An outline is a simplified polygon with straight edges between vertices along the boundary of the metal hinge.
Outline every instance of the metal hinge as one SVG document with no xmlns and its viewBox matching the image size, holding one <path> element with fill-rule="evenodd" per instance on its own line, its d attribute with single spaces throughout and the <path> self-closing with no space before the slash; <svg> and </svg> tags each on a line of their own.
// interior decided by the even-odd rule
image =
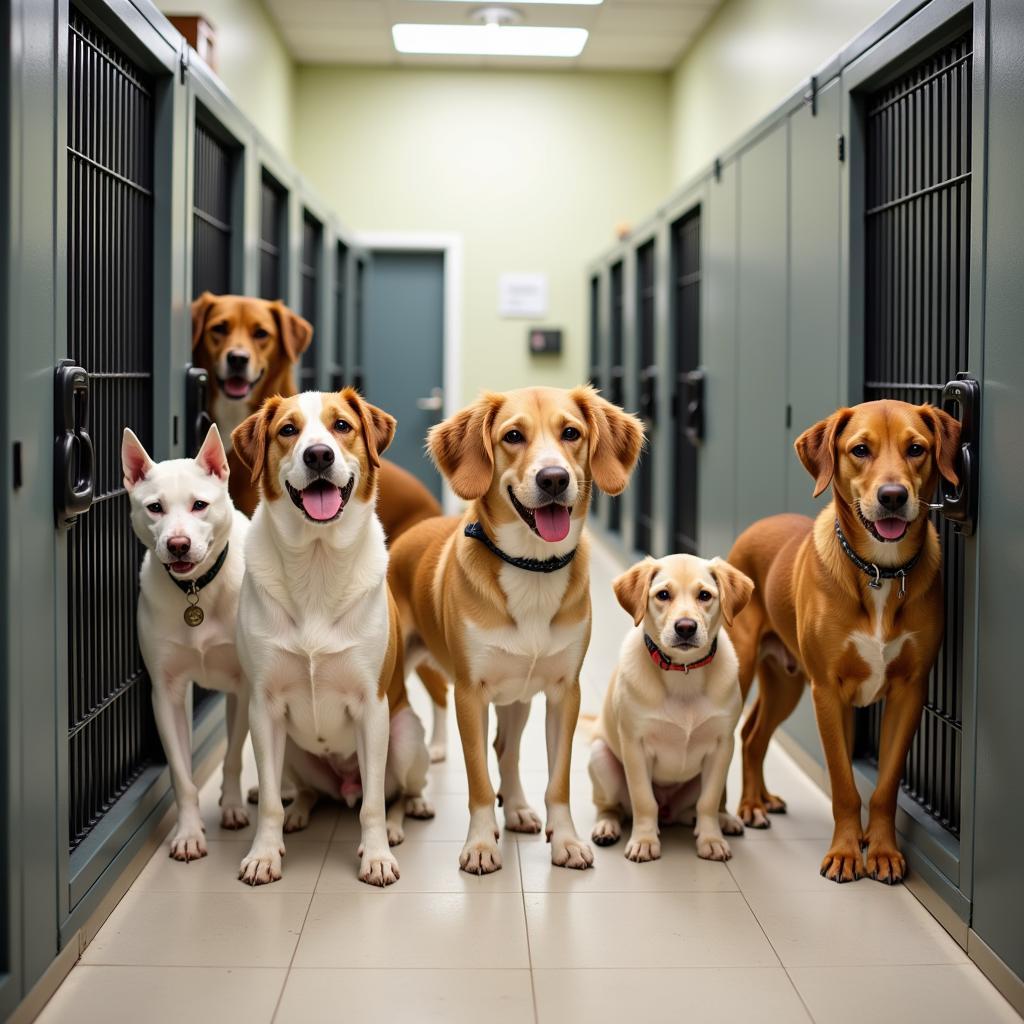
<svg viewBox="0 0 1024 1024">
<path fill-rule="evenodd" d="M 181 84 L 184 86 L 189 69 L 189 48 L 188 44 L 183 42 L 179 57 L 179 71 Z"/>
<path fill-rule="evenodd" d="M 716 156 L 713 166 L 713 172 L 715 181 L 720 183 L 722 172 L 722 163 L 720 158 Z"/>
<path fill-rule="evenodd" d="M 837 137 L 837 157 L 840 162 L 844 162 L 846 153 L 845 135 L 840 133 Z"/>
<path fill-rule="evenodd" d="M 818 79 L 816 75 L 810 77 L 809 90 L 804 97 L 805 101 L 809 101 L 811 106 L 811 111 L 812 117 L 817 116 L 818 108 Z"/>
<path fill-rule="evenodd" d="M 792 427 L 792 404 L 787 404 L 786 408 L 785 421 L 785 425 L 787 430 Z"/>
</svg>

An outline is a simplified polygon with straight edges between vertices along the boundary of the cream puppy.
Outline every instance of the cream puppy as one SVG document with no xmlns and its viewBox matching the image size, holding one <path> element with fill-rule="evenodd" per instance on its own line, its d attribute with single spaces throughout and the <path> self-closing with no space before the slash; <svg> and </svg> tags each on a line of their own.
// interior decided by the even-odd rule
<svg viewBox="0 0 1024 1024">
<path fill-rule="evenodd" d="M 206 856 L 207 850 L 191 768 L 192 756 L 186 699 L 191 681 L 226 693 L 228 745 L 224 760 L 221 805 L 221 827 L 235 830 L 249 824 L 240 789 L 242 751 L 248 729 L 248 687 L 236 653 L 235 638 L 237 608 L 244 567 L 244 546 L 249 520 L 233 506 L 228 491 L 228 463 L 218 429 L 212 425 L 195 459 L 176 459 L 155 464 L 131 429 L 124 429 L 121 455 L 125 486 L 130 497 L 132 527 L 147 549 L 141 569 L 138 609 L 138 634 L 141 652 L 151 680 L 154 716 L 171 775 L 179 819 L 171 838 L 170 856 L 183 862 Z"/>
<path fill-rule="evenodd" d="M 232 433 L 233 448 L 260 486 L 261 499 L 250 528 L 238 620 L 238 641 L 244 668 L 252 683 L 250 720 L 259 777 L 259 825 L 250 851 L 241 863 L 239 878 L 253 885 L 280 879 L 284 831 L 304 827 L 319 791 L 345 796 L 362 786 L 360 880 L 379 886 L 395 883 L 400 872 L 388 843 L 401 841 L 401 817 L 406 812 L 427 818 L 432 813 L 421 797 L 429 762 L 422 726 L 405 699 L 401 645 L 396 609 L 387 585 L 388 553 L 376 509 L 379 457 L 394 436 L 395 419 L 364 401 L 352 388 L 341 392 L 272 398 Z M 285 768 L 298 793 L 286 817 L 281 800 L 281 778 Z M 397 799 L 390 822 L 385 819 L 385 801 L 392 793 Z"/>
<path fill-rule="evenodd" d="M 737 818 L 720 811 L 741 707 L 737 658 L 725 628 L 749 600 L 754 586 L 748 578 L 720 558 L 707 561 L 690 555 L 672 555 L 659 560 L 646 558 L 612 582 L 618 601 L 633 618 L 635 627 L 624 640 L 596 728 L 589 766 L 598 818 L 592 836 L 596 845 L 611 845 L 620 839 L 622 817 L 633 817 L 632 832 L 624 856 L 637 862 L 660 858 L 659 824 L 694 823 L 699 857 L 726 861 L 732 854 L 722 833 L 741 834 L 744 828 Z"/>
</svg>

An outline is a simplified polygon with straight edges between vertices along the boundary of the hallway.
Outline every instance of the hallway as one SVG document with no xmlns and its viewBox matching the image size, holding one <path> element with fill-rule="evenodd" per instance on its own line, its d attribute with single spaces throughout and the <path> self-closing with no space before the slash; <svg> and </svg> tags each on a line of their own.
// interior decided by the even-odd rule
<svg viewBox="0 0 1024 1024">
<path fill-rule="evenodd" d="M 563 1020 L 673 1022 L 688 1017 L 728 1022 L 851 1024 L 863 1022 L 1012 1022 L 1019 1017 L 906 888 L 890 889 L 867 880 L 841 887 L 821 879 L 816 871 L 832 829 L 828 801 L 777 745 L 769 752 L 768 778 L 790 805 L 769 831 L 749 831 L 733 843 L 734 858 L 726 865 L 700 861 L 688 830 L 675 828 L 665 837 L 663 859 L 643 866 L 626 862 L 619 846 L 595 849 L 595 870 L 582 873 L 552 868 L 542 836 L 504 836 L 504 870 L 484 878 L 467 876 L 456 865 L 466 826 L 466 781 L 452 719 L 447 762 L 433 767 L 429 793 L 438 814 L 432 822 L 406 821 L 407 840 L 396 852 L 403 872 L 397 886 L 374 892 L 356 880 L 357 817 L 354 812 L 321 805 L 307 831 L 289 837 L 283 881 L 249 891 L 235 877 L 253 830 L 227 833 L 218 829 L 218 775 L 202 789 L 210 856 L 189 866 L 173 862 L 160 847 L 39 1018 L 42 1024 L 69 1022 L 267 1022 L 362 1021 L 514 1024 Z M 609 583 L 620 567 L 611 551 L 595 541 L 592 569 L 594 637 L 584 669 L 584 714 L 595 713 L 628 618 L 614 601 Z M 524 739 L 524 784 L 540 807 L 546 778 L 542 717 L 537 708 Z M 585 740 L 579 736 L 574 757 L 573 798 L 577 828 L 588 836 L 593 823 Z M 422 688 L 410 683 L 420 715 L 426 714 Z M 738 792 L 738 760 L 734 759 L 729 792 Z M 244 781 L 256 782 L 250 751 Z"/>
</svg>

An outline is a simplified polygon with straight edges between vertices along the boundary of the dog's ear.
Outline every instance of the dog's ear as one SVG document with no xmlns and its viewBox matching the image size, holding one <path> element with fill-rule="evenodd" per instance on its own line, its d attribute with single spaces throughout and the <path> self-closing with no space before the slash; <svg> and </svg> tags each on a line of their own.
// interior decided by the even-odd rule
<svg viewBox="0 0 1024 1024">
<path fill-rule="evenodd" d="M 500 394 L 483 392 L 475 403 L 435 426 L 428 432 L 427 445 L 430 456 L 439 470 L 447 479 L 456 495 L 465 500 L 475 500 L 486 494 L 491 484 L 494 467 L 493 447 L 490 434 L 497 414 L 505 400 Z"/>
<path fill-rule="evenodd" d="M 234 429 L 231 435 L 233 450 L 245 467 L 250 470 L 251 482 L 255 484 L 259 480 L 264 468 L 269 440 L 269 427 L 282 400 L 280 396 L 276 395 L 267 399 L 260 408 Z"/>
<path fill-rule="evenodd" d="M 229 467 L 222 439 L 216 423 L 212 423 L 204 440 L 195 458 L 196 463 L 209 474 L 226 482 L 229 477 Z"/>
<path fill-rule="evenodd" d="M 613 580 L 612 586 L 616 597 L 621 606 L 633 619 L 634 625 L 639 625 L 645 617 L 648 603 L 648 594 L 654 576 L 661 568 L 660 564 L 652 558 L 647 557 Z"/>
<path fill-rule="evenodd" d="M 815 480 L 814 498 L 818 497 L 831 483 L 835 469 L 837 440 L 853 415 L 854 409 L 842 408 L 803 432 L 794 443 L 795 450 L 803 465 Z"/>
<path fill-rule="evenodd" d="M 341 399 L 347 403 L 358 415 L 366 442 L 371 466 L 376 469 L 380 466 L 379 455 L 387 449 L 393 440 L 396 428 L 396 418 L 365 401 L 354 388 L 347 387 L 340 394 Z"/>
<path fill-rule="evenodd" d="M 196 348 L 205 331 L 208 316 L 217 297 L 208 291 L 205 291 L 191 303 L 192 330 L 192 349 Z"/>
<path fill-rule="evenodd" d="M 313 336 L 313 327 L 311 323 L 293 311 L 278 299 L 268 304 L 277 326 L 279 338 L 291 362 L 296 363 L 303 352 L 310 346 Z"/>
<path fill-rule="evenodd" d="M 594 482 L 605 494 L 618 495 L 624 490 L 642 449 L 644 437 L 642 424 L 637 418 L 602 398 L 595 389 L 589 386 L 574 388 L 569 396 L 575 401 L 588 425 L 590 474 Z"/>
<path fill-rule="evenodd" d="M 124 486 L 130 493 L 136 484 L 145 477 L 154 464 L 151 458 L 138 438 L 130 428 L 125 427 L 123 433 L 121 453 Z"/>
<path fill-rule="evenodd" d="M 718 586 L 720 603 L 726 626 L 732 626 L 734 619 L 749 602 L 754 590 L 754 582 L 743 573 L 721 558 L 715 558 L 710 561 L 711 572 Z"/>
<path fill-rule="evenodd" d="M 929 405 L 921 405 L 917 410 L 931 431 L 933 439 L 933 457 L 942 477 L 955 487 L 959 485 L 959 478 L 955 466 L 960 444 L 961 424 L 956 418 L 943 410 Z"/>
</svg>

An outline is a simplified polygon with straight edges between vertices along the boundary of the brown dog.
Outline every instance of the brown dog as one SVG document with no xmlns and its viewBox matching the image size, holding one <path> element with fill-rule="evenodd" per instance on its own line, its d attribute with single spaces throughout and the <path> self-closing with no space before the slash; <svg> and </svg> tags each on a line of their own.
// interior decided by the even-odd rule
<svg viewBox="0 0 1024 1024">
<path fill-rule="evenodd" d="M 894 820 L 900 780 L 909 747 L 920 720 L 930 670 L 941 641 L 943 618 L 939 541 L 925 509 L 940 475 L 955 486 L 959 423 L 936 408 L 880 400 L 840 410 L 803 433 L 794 444 L 802 463 L 815 479 L 815 497 L 832 484 L 833 500 L 814 521 L 801 515 L 779 515 L 756 522 L 739 537 L 727 560 L 756 583 L 751 603 L 737 618 L 731 633 L 740 662 L 740 684 L 745 697 L 757 671 L 760 692 L 743 726 L 743 790 L 739 813 L 745 824 L 768 828 L 767 813 L 785 810 L 785 802 L 769 793 L 763 779 L 763 761 L 772 732 L 794 709 L 809 678 L 832 790 L 835 835 L 820 868 L 823 876 L 841 883 L 863 876 L 862 845 L 867 845 L 867 874 L 890 885 L 904 878 L 907 864 L 897 845 Z M 867 831 L 861 826 L 861 801 L 852 772 L 853 709 L 885 699 L 877 784 L 870 801 Z"/>
<path fill-rule="evenodd" d="M 468 872 L 484 874 L 501 868 L 494 794 L 488 772 L 486 742 L 489 704 L 497 705 L 497 748 L 506 828 L 524 832 L 540 832 L 540 818 L 528 804 L 519 775 L 519 745 L 534 695 L 543 691 L 546 696 L 549 782 L 546 794 L 547 826 L 553 864 L 582 869 L 593 863 L 592 849 L 576 834 L 569 807 L 570 757 L 580 701 L 579 671 L 590 639 L 588 540 L 583 530 L 593 481 L 608 494 L 622 493 L 638 457 L 643 437 L 639 421 L 598 396 L 593 389 L 528 388 L 503 394 L 484 393 L 474 404 L 431 430 L 428 441 L 430 453 L 457 495 L 471 503 L 464 517 L 431 519 L 408 530 L 392 547 L 389 577 L 401 615 L 409 662 L 428 661 L 454 680 L 456 712 L 468 776 L 470 824 L 459 865 Z"/>
</svg>

